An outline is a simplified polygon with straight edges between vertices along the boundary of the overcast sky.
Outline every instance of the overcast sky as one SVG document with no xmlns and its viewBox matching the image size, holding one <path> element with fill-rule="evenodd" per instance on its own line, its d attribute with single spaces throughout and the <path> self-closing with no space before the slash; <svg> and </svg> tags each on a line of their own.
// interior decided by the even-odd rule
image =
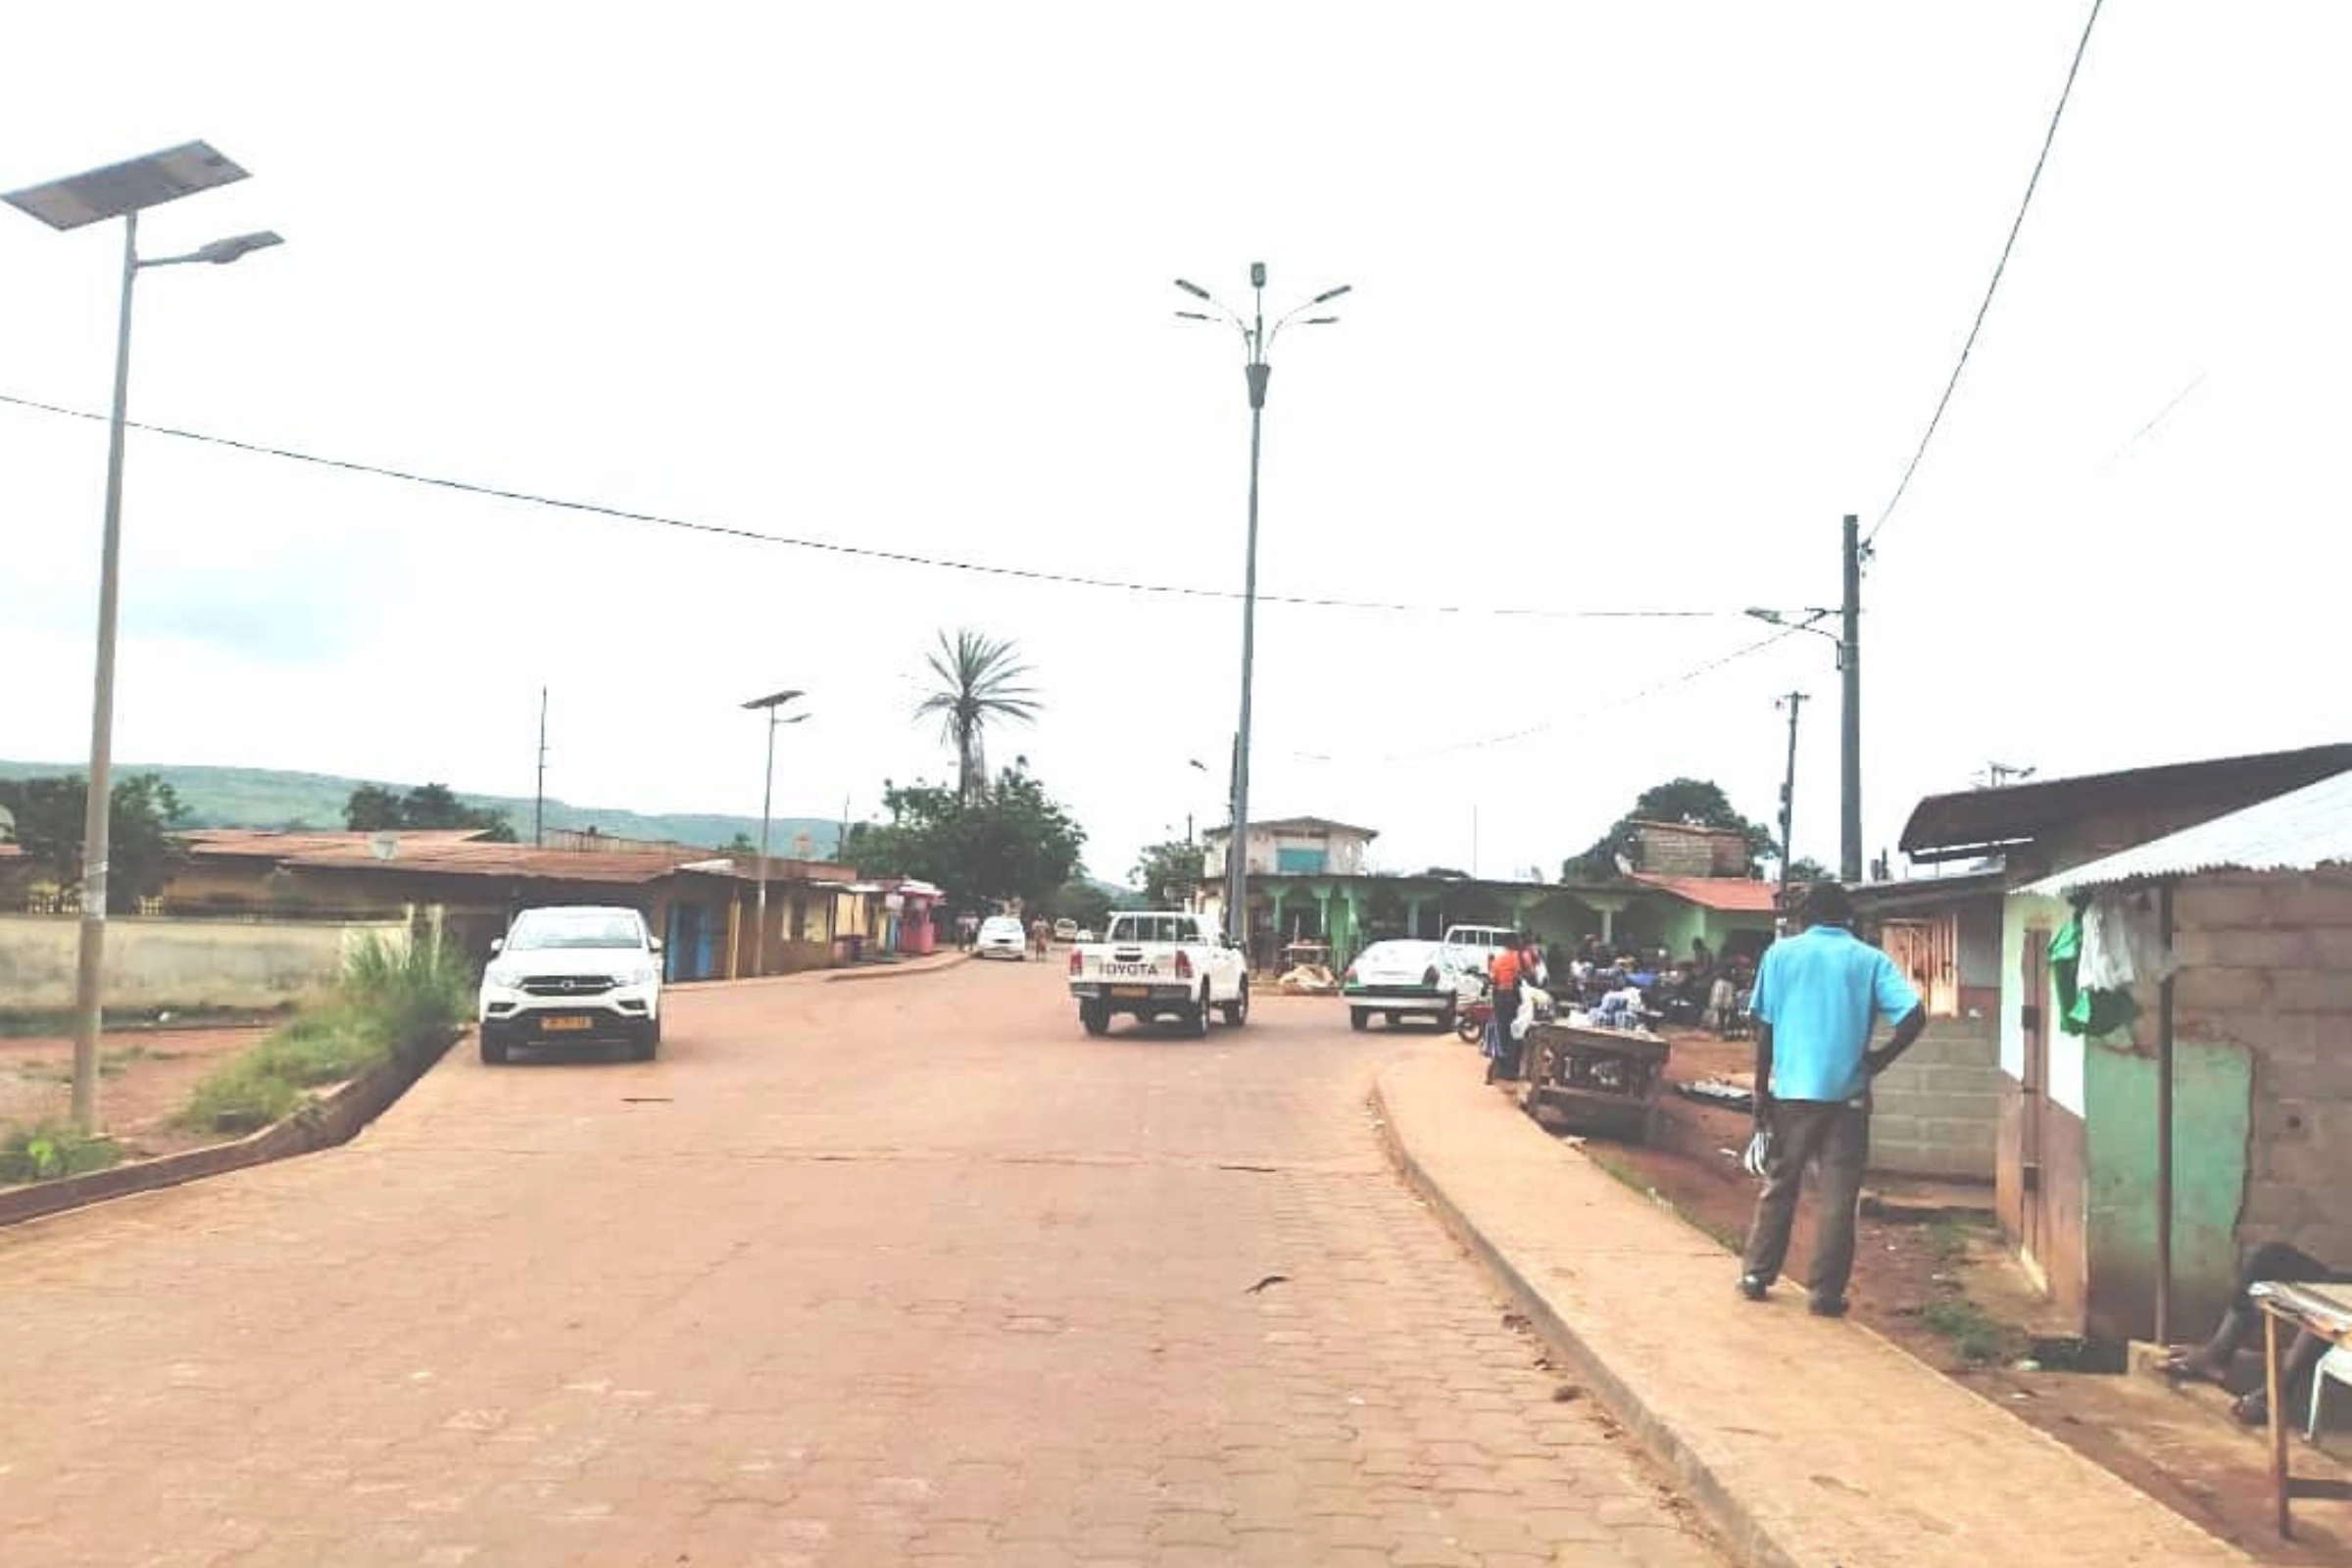
<svg viewBox="0 0 2352 1568">
<path fill-rule="evenodd" d="M 1265 607 L 1260 613 L 1253 815 L 1316 813 L 1376 826 L 1387 868 L 1470 863 L 1487 876 L 1558 865 L 1659 778 L 1712 776 L 1754 817 L 1773 814 L 1786 738 L 1774 694 L 1802 688 L 1796 851 L 1836 860 L 1838 723 L 1830 644 L 1800 635 L 1652 694 L 1766 632 L 1740 610 L 1835 603 L 1839 514 L 1877 519 L 1941 390 L 2022 192 L 2086 7 L 2055 0 L 1759 5 L 793 6 L 47 6 L 16 21 L 0 124 L 0 188 L 204 137 L 255 177 L 149 214 L 151 254 L 269 225 L 290 242 L 232 267 L 152 272 L 140 283 L 132 416 L 285 447 L 746 529 L 1050 571 L 1231 591 L 1241 579 L 1249 416 L 1233 334 L 1174 320 L 1179 274 L 1242 303 L 1249 262 L 1268 263 L 1270 307 L 1348 281 L 1343 324 L 1285 335 L 1266 416 L 1260 582 L 1268 592 L 1468 607 L 1465 614 Z M 2352 230 L 2341 216 L 2352 7 L 2132 0 L 2102 17 L 2041 189 L 1968 374 L 1865 584 L 1867 843 L 1890 849 L 1912 803 L 2001 760 L 2053 774 L 2338 740 Z M 129 443 L 118 758 L 297 768 L 528 794 L 540 685 L 553 687 L 552 793 L 585 806 L 758 811 L 761 735 L 743 699 L 803 685 L 813 714 L 779 753 L 779 812 L 874 811 L 884 778 L 951 775 L 948 752 L 909 716 L 935 629 L 963 623 L 1020 642 L 1048 704 L 1036 727 L 991 738 L 992 760 L 1023 753 L 1089 829 L 1094 869 L 1122 877 L 1139 845 L 1218 813 L 1238 695 L 1239 605 L 994 578 L 684 534 L 137 435 Z M 0 756 L 86 756 L 103 427 L 0 407 Z M 109 385 L 118 231 L 59 233 L 0 209 L 0 391 L 100 411 Z M 1701 620 L 1494 616 L 1487 609 L 1712 611 Z"/>
</svg>

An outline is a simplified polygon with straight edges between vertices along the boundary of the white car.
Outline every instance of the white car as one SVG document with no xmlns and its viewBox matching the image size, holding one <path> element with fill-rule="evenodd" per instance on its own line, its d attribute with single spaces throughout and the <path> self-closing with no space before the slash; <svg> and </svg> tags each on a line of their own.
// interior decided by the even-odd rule
<svg viewBox="0 0 2352 1568">
<path fill-rule="evenodd" d="M 1212 1010 L 1233 1028 L 1246 1024 L 1250 1006 L 1249 972 L 1243 954 L 1202 917 L 1190 911 L 1138 911 L 1112 914 L 1103 944 L 1079 943 L 1068 957 L 1069 987 L 1087 1034 L 1106 1034 L 1115 1015 L 1127 1014 L 1147 1023 L 1167 1014 L 1180 1018 L 1189 1034 L 1199 1037 L 1209 1033 Z"/>
<path fill-rule="evenodd" d="M 1025 961 L 1029 956 L 1026 932 L 1018 918 L 1000 915 L 985 920 L 979 928 L 975 951 L 975 957 L 1007 957 Z"/>
<path fill-rule="evenodd" d="M 505 1062 L 512 1048 L 622 1039 L 638 1060 L 652 1060 L 661 1043 L 662 947 L 636 909 L 616 906 L 568 906 L 529 908 L 516 915 L 506 936 L 493 944 L 493 957 L 483 973 L 477 1012 L 480 1058 L 490 1064 Z"/>
<path fill-rule="evenodd" d="M 1345 971 L 1342 989 L 1353 1030 L 1365 1030 L 1376 1013 L 1393 1027 L 1405 1017 L 1428 1017 L 1442 1029 L 1453 1028 L 1460 1004 L 1479 996 L 1483 986 L 1480 974 L 1465 965 L 1476 961 L 1446 944 L 1417 940 L 1392 940 L 1372 944 Z"/>
</svg>

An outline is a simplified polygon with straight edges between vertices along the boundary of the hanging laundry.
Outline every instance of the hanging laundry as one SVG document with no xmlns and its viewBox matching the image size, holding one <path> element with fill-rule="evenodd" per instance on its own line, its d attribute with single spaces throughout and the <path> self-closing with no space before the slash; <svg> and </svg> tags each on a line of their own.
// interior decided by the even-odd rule
<svg viewBox="0 0 2352 1568">
<path fill-rule="evenodd" d="M 2083 955 L 2083 921 L 2081 909 L 2053 937 L 2047 954 L 2058 997 L 2060 1028 L 2069 1034 L 2098 1037 L 2128 1027 L 2137 1015 L 2137 1004 L 2128 991 L 2110 988 L 2096 990 L 2082 985 L 2080 977 Z"/>
<path fill-rule="evenodd" d="M 2148 893 L 2105 891 L 2094 895 L 2082 912 L 2079 985 L 2084 991 L 2128 990 L 2139 983 L 2161 983 L 2178 967 L 2163 940 L 2154 896 Z"/>
</svg>

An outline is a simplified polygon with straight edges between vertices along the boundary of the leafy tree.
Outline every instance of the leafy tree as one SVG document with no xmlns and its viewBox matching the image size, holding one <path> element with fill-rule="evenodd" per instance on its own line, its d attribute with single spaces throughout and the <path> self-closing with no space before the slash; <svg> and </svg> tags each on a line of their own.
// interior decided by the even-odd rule
<svg viewBox="0 0 2352 1568">
<path fill-rule="evenodd" d="M 1179 839 L 1146 847 L 1129 875 L 1130 882 L 1143 890 L 1145 906 L 1164 909 L 1181 907 L 1200 887 L 1204 855 L 1199 845 Z"/>
<path fill-rule="evenodd" d="M 115 781 L 110 792 L 108 912 L 134 912 L 142 900 L 159 896 L 182 855 L 170 834 L 186 823 L 187 811 L 172 787 L 158 775 L 147 772 Z M 15 816 L 14 836 L 24 856 L 63 890 L 80 890 L 88 783 L 79 775 L 0 781 L 0 801 Z"/>
<path fill-rule="evenodd" d="M 991 721 L 1030 722 L 1040 710 L 1036 688 L 1023 683 L 1031 672 L 1010 641 L 995 639 L 967 628 L 958 628 L 952 637 L 944 630 L 938 634 L 939 646 L 927 654 L 926 662 L 938 685 L 916 706 L 916 717 L 939 716 L 942 738 L 955 749 L 957 760 L 957 794 L 965 803 L 978 804 L 988 789 L 984 734 Z"/>
<path fill-rule="evenodd" d="M 1810 883 L 1833 880 L 1830 869 L 1814 858 L 1800 856 L 1788 866 L 1786 879 L 1791 883 Z"/>
<path fill-rule="evenodd" d="M 1079 868 L 1085 833 L 1033 777 L 1016 767 L 999 776 L 975 801 L 965 801 L 957 791 L 921 782 L 902 787 L 885 782 L 887 821 L 871 825 L 858 843 L 858 866 L 867 874 L 911 876 L 940 885 L 956 905 L 968 907 L 1016 899 L 1032 905 L 1069 880 Z"/>
<path fill-rule="evenodd" d="M 1114 902 L 1111 895 L 1099 885 L 1084 876 L 1074 876 L 1045 898 L 1042 911 L 1050 919 L 1070 919 L 1082 928 L 1101 931 L 1105 925 Z"/>
<path fill-rule="evenodd" d="M 759 854 L 759 847 L 747 832 L 738 830 L 726 844 L 720 847 L 723 853 L 730 855 L 755 856 Z"/>
<path fill-rule="evenodd" d="M 1777 855 L 1777 840 L 1768 826 L 1748 820 L 1734 809 L 1722 789 L 1711 781 L 1681 777 L 1644 789 L 1631 808 L 1593 846 L 1563 863 L 1563 881 L 1607 880 L 1617 876 L 1616 857 L 1633 855 L 1637 840 L 1636 821 L 1653 821 L 1737 829 L 1742 834 L 1747 850 L 1745 873 L 1753 875 L 1759 860 Z"/>
<path fill-rule="evenodd" d="M 392 831 L 475 830 L 492 842 L 515 843 L 515 834 L 505 812 L 467 805 L 443 783 L 429 783 L 410 789 L 404 797 L 385 787 L 362 784 L 351 793 L 345 807 L 346 827 L 354 831 Z"/>
</svg>

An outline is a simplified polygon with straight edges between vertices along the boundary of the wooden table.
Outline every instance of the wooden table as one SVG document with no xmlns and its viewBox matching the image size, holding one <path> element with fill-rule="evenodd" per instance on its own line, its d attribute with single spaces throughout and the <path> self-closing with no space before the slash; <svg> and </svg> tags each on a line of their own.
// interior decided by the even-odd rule
<svg viewBox="0 0 2352 1568">
<path fill-rule="evenodd" d="M 1524 1108 L 1539 1117 L 1547 1110 L 1571 1130 L 1596 1132 L 1634 1142 L 1647 1141 L 1656 1098 L 1670 1051 L 1668 1042 L 1646 1030 L 1618 1030 L 1566 1021 L 1533 1023 L 1526 1036 Z"/>
<path fill-rule="evenodd" d="M 2248 1293 L 2265 1317 L 2266 1396 L 2269 1410 L 2271 1464 L 2278 1531 L 2281 1539 L 2292 1539 L 2288 1502 L 2295 1496 L 2352 1497 L 2352 1485 L 2337 1481 L 2292 1477 L 2288 1457 L 2288 1433 L 2294 1422 L 2285 1406 L 2283 1365 L 2288 1346 L 2298 1333 L 2309 1333 L 2336 1347 L 2352 1342 L 2352 1287 L 2266 1282 L 2253 1285 Z"/>
</svg>

